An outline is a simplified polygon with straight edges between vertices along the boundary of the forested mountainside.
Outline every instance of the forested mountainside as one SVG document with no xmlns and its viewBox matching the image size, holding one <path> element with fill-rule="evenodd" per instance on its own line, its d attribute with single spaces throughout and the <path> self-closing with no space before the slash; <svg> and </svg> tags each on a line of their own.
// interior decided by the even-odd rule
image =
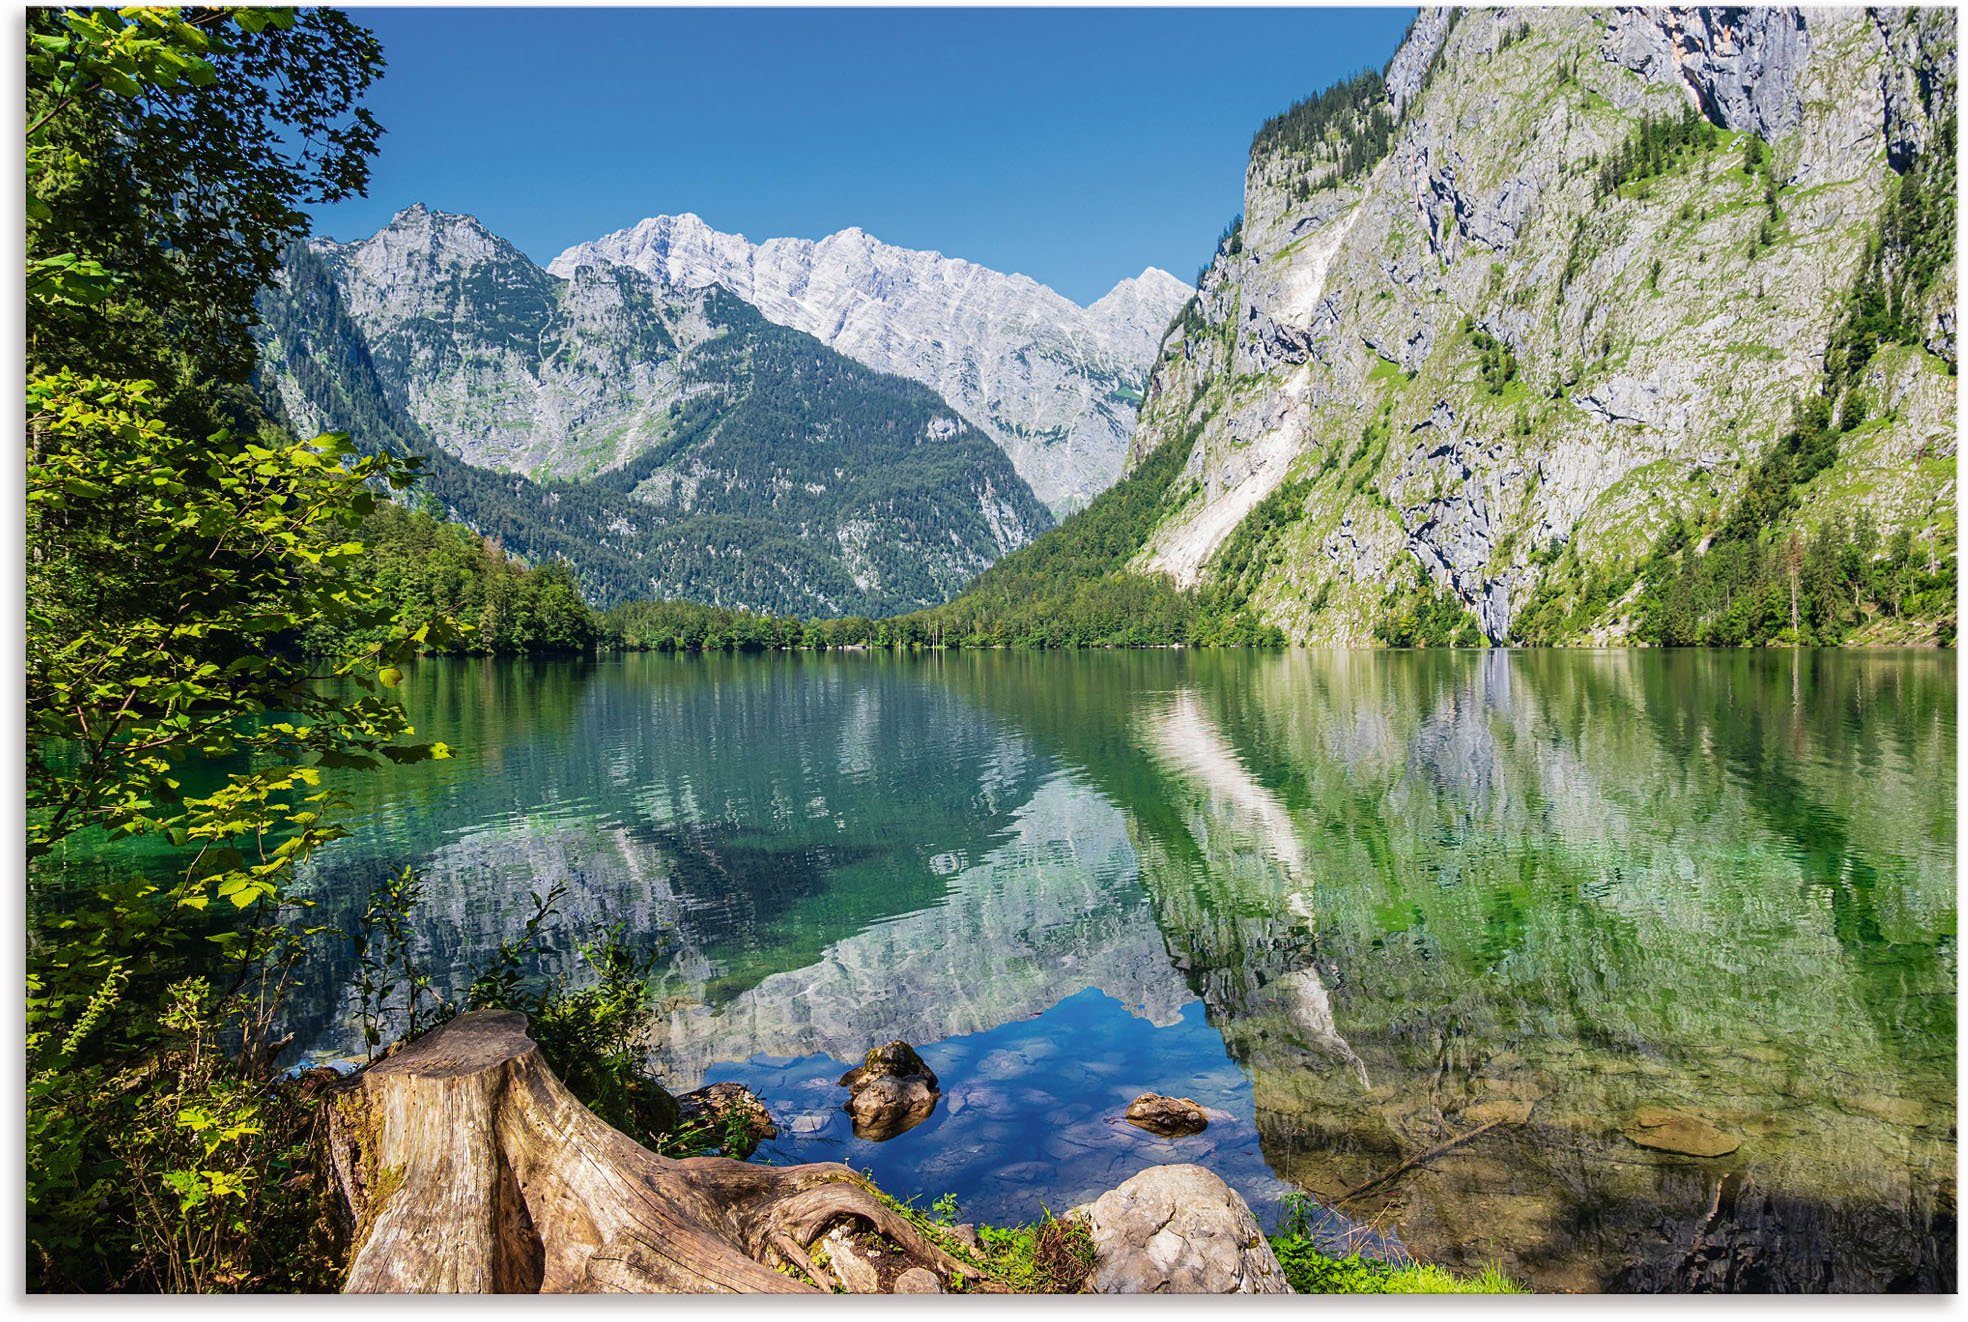
<svg viewBox="0 0 1968 1322">
<path fill-rule="evenodd" d="M 1164 341 L 1131 446 L 1131 473 L 1087 513 L 1002 565 L 947 611 L 978 636 L 1018 633 L 1003 622 L 1140 595 L 1158 580 L 1187 595 L 1190 614 L 1170 634 L 1200 640 L 1272 635 L 1314 643 L 1943 641 L 1953 638 L 1955 559 L 1955 31 L 1946 10 L 1518 10 L 1424 11 L 1388 67 L 1307 99 L 1260 128 L 1248 164 L 1244 207 Z"/>
<path fill-rule="evenodd" d="M 627 265 L 669 284 L 690 288 L 719 284 L 753 304 L 770 320 L 811 333 L 858 362 L 928 384 L 998 443 L 1036 494 L 1058 515 L 1080 508 L 1120 475 L 1143 384 L 1171 317 L 1192 291 L 1182 280 L 1151 266 L 1085 308 L 1022 275 L 1000 273 L 967 261 L 888 245 L 855 228 L 816 241 L 780 237 L 759 243 L 712 229 L 694 214 L 658 217 L 564 252 L 548 269 L 565 277 L 586 263 Z"/>
<path fill-rule="evenodd" d="M 565 280 L 547 273 L 471 219 L 412 207 L 366 242 L 291 248 L 279 286 L 262 296 L 260 389 L 300 431 L 349 430 L 360 444 L 425 456 L 424 487 L 453 515 L 533 563 L 565 557 L 598 604 L 655 596 L 806 615 L 887 614 L 945 600 L 976 572 L 1049 525 L 1051 518 L 997 447 L 926 387 L 861 366 L 802 333 L 774 324 L 723 288 L 674 289 L 622 267 L 586 266 Z"/>
</svg>

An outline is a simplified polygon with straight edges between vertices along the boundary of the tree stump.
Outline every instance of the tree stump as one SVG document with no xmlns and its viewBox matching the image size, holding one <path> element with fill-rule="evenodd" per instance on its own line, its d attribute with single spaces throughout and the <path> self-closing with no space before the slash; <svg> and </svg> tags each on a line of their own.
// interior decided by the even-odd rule
<svg viewBox="0 0 1968 1322">
<path fill-rule="evenodd" d="M 603 1122 L 568 1092 L 541 1057 L 518 1012 L 480 1011 L 460 1016 L 347 1081 L 331 1099 L 327 1142 L 335 1183 L 354 1225 L 345 1292 L 806 1292 L 823 1287 L 808 1248 L 835 1226 L 861 1226 L 883 1236 L 942 1281 L 965 1268 L 876 1196 L 868 1181 L 842 1164 L 766 1167 L 723 1158 L 664 1159 Z"/>
</svg>

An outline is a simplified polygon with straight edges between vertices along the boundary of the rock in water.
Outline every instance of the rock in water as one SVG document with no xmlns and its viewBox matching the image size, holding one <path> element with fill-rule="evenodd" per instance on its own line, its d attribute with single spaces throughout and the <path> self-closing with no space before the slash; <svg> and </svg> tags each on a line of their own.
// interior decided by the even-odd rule
<svg viewBox="0 0 1968 1322">
<path fill-rule="evenodd" d="M 710 1127 L 724 1135 L 726 1155 L 741 1159 L 750 1155 L 762 1140 L 776 1137 L 778 1132 L 769 1111 L 760 1097 L 744 1085 L 729 1081 L 713 1084 L 679 1096 L 677 1102 L 681 1121 Z"/>
<path fill-rule="evenodd" d="M 1144 1093 L 1129 1104 L 1124 1119 L 1137 1127 L 1163 1137 L 1176 1137 L 1198 1133 L 1208 1127 L 1208 1117 L 1204 1108 L 1191 1099 L 1168 1097 L 1153 1093 Z"/>
<path fill-rule="evenodd" d="M 1740 1140 L 1702 1119 L 1663 1107 L 1647 1106 L 1638 1109 L 1623 1130 L 1626 1137 L 1641 1146 L 1678 1155 L 1706 1158 L 1725 1156 L 1740 1148 Z"/>
<path fill-rule="evenodd" d="M 935 1074 L 908 1043 L 896 1041 L 869 1051 L 862 1065 L 844 1074 L 838 1082 L 852 1093 L 844 1108 L 850 1112 L 855 1136 L 870 1141 L 885 1141 L 920 1124 L 933 1112 L 941 1091 Z"/>
<path fill-rule="evenodd" d="M 1097 1293 L 1290 1293 L 1290 1288 L 1275 1255 L 1244 1199 L 1216 1175 L 1199 1165 L 1175 1164 L 1148 1168 L 1086 1206 L 1068 1214 L 1087 1219 L 1097 1259 L 1092 1285 Z"/>
</svg>

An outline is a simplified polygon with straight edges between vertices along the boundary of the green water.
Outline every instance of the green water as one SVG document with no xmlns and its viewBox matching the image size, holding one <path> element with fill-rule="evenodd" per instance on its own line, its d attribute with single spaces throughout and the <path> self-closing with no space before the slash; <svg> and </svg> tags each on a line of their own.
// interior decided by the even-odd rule
<svg viewBox="0 0 1968 1322">
<path fill-rule="evenodd" d="M 736 1077 L 759 1086 L 782 1119 L 776 1159 L 849 1157 L 904 1194 L 958 1193 L 970 1216 L 1057 1209 L 1155 1160 L 1216 1164 L 1267 1213 L 1287 1186 L 1336 1195 L 1498 1114 L 1521 1114 L 1341 1210 L 1451 1266 L 1495 1261 L 1544 1288 L 1952 1288 L 1955 1270 L 1955 658 L 1942 653 L 1163 653 L 692 658 L 641 656 L 591 663 L 425 662 L 403 690 L 421 730 L 460 749 L 456 760 L 355 779 L 357 830 L 318 857 L 307 878 L 330 921 L 347 921 L 383 870 L 415 863 L 430 887 L 422 919 L 436 967 L 462 971 L 525 918 L 529 891 L 564 880 L 570 929 L 617 919 L 661 955 L 653 1054 L 676 1087 Z M 844 1136 L 836 1064 L 896 1036 L 918 1044 L 946 1077 L 937 1119 L 876 1149 Z M 1705 1161 L 1646 1150 L 1620 1133 L 1643 1104 L 1685 1110 L 1741 1139 L 1734 1155 Z M 1207 1100 L 1227 1117 L 1199 1139 L 1164 1144 L 1110 1123 L 1128 1096 L 1147 1088 Z M 348 1048 L 343 958 L 302 994 L 296 1026 L 321 1054 Z"/>
</svg>

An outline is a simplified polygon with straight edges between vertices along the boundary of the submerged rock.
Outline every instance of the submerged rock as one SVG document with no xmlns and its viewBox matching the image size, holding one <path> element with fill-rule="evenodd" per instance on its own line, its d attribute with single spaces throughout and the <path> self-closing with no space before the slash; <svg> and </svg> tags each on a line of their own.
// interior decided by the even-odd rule
<svg viewBox="0 0 1968 1322">
<path fill-rule="evenodd" d="M 747 1086 L 733 1082 L 719 1082 L 676 1097 L 679 1115 L 683 1122 L 709 1126 L 724 1133 L 726 1154 L 741 1159 L 751 1154 L 762 1140 L 777 1137 L 778 1130 L 763 1100 Z"/>
<path fill-rule="evenodd" d="M 1702 1119 L 1663 1107 L 1645 1106 L 1637 1110 L 1622 1131 L 1629 1140 L 1641 1146 L 1678 1155 L 1706 1158 L 1725 1156 L 1740 1148 L 1740 1140 Z"/>
<path fill-rule="evenodd" d="M 922 1123 L 933 1111 L 940 1095 L 938 1078 L 909 1043 L 895 1041 L 869 1051 L 862 1065 L 844 1074 L 838 1082 L 852 1093 L 844 1107 L 851 1115 L 855 1136 L 870 1141 L 885 1141 Z"/>
<path fill-rule="evenodd" d="M 1278 1260 L 1244 1199 L 1218 1176 L 1195 1164 L 1173 1164 L 1148 1168 L 1092 1202 L 1068 1214 L 1086 1219 L 1097 1259 L 1092 1284 L 1097 1293 L 1290 1293 L 1290 1289 Z"/>
<path fill-rule="evenodd" d="M 1163 1137 L 1178 1137 L 1200 1132 L 1209 1126 L 1208 1114 L 1201 1105 L 1189 1098 L 1173 1098 L 1153 1093 L 1143 1093 L 1129 1105 L 1124 1118 L 1132 1125 Z"/>
</svg>

